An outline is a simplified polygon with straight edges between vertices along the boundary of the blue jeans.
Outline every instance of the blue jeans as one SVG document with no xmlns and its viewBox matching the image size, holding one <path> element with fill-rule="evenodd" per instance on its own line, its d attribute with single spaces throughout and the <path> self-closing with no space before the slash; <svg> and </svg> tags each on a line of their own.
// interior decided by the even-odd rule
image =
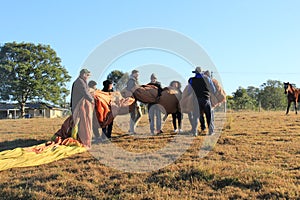
<svg viewBox="0 0 300 200">
<path fill-rule="evenodd" d="M 154 104 L 149 107 L 149 109 L 148 113 L 150 124 L 150 131 L 153 133 L 155 129 L 154 127 L 154 123 L 155 119 L 153 118 L 156 118 L 156 130 L 159 131 L 161 130 L 161 111 L 158 105 L 159 104 Z"/>
</svg>

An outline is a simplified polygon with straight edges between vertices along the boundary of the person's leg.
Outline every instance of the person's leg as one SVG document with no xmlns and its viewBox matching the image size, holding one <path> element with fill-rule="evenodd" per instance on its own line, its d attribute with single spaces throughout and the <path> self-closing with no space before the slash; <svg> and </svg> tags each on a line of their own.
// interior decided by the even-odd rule
<svg viewBox="0 0 300 200">
<path fill-rule="evenodd" d="M 211 104 L 209 100 L 205 100 L 207 101 L 203 103 L 205 103 L 204 110 L 206 117 L 207 125 L 209 129 L 209 133 L 210 135 L 214 133 L 214 123 L 212 119 L 212 115 Z"/>
<path fill-rule="evenodd" d="M 103 127 L 105 128 L 102 128 L 102 135 L 103 133 L 106 137 L 107 131 L 107 127 Z"/>
<path fill-rule="evenodd" d="M 111 138 L 112 131 L 113 127 L 113 120 L 107 127 L 107 135 L 106 133 L 107 138 Z"/>
<path fill-rule="evenodd" d="M 176 119 L 176 115 L 177 117 L 176 113 L 172 113 L 172 122 L 174 130 L 175 132 L 177 130 Z"/>
<path fill-rule="evenodd" d="M 160 133 L 161 133 L 161 113 L 160 109 L 158 105 L 154 105 L 157 106 L 155 108 L 156 112 L 155 110 L 156 114 L 156 124 L 157 132 Z"/>
<path fill-rule="evenodd" d="M 101 139 L 104 140 L 107 138 L 107 127 L 103 127 L 105 128 L 102 128 L 102 134 Z"/>
<path fill-rule="evenodd" d="M 130 133 L 134 133 L 135 124 L 136 112 L 136 103 L 133 104 L 135 104 L 134 107 L 130 113 L 130 127 L 129 131 Z"/>
<path fill-rule="evenodd" d="M 206 127 L 204 117 L 204 112 L 205 111 L 201 110 L 199 119 L 201 128 L 202 131 L 206 129 Z"/>
<path fill-rule="evenodd" d="M 135 127 L 136 125 L 140 119 L 142 115 L 141 107 L 137 105 L 136 110 L 136 116 L 134 121 L 135 123 Z"/>
<path fill-rule="evenodd" d="M 194 101 L 193 112 L 193 118 L 192 122 L 193 120 L 192 127 L 192 134 L 194 134 L 194 136 L 197 136 L 198 134 L 197 130 L 198 126 L 198 120 L 200 116 L 200 103 L 199 99 L 195 99 Z"/>
<path fill-rule="evenodd" d="M 148 114 L 150 124 L 150 128 L 151 134 L 154 134 L 154 106 L 153 105 L 149 107 Z"/>
<path fill-rule="evenodd" d="M 178 122 L 179 131 L 182 131 L 182 116 L 183 116 L 181 112 L 177 111 L 177 115 L 176 113 Z"/>
</svg>

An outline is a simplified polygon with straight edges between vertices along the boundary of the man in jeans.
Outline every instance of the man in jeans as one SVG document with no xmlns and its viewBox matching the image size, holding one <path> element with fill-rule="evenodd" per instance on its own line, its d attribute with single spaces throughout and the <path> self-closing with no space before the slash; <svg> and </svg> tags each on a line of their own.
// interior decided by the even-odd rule
<svg viewBox="0 0 300 200">
<path fill-rule="evenodd" d="M 155 130 L 154 123 L 156 117 L 156 132 L 157 134 L 161 134 L 162 133 L 161 126 L 161 112 L 159 104 L 153 103 L 149 103 L 148 106 L 148 116 L 149 118 L 151 135 L 154 135 Z M 158 90 L 158 93 L 157 100 L 161 95 L 162 90 L 161 83 L 157 81 L 157 78 L 155 74 L 153 73 L 150 78 L 151 82 L 147 84 L 156 86 Z"/>
<path fill-rule="evenodd" d="M 191 77 L 188 82 L 190 87 L 190 92 L 194 91 L 196 97 L 194 102 L 194 106 L 192 124 L 192 132 L 194 136 L 198 135 L 197 129 L 198 125 L 198 120 L 200 116 L 202 110 L 205 114 L 207 123 L 209 130 L 209 135 L 213 135 L 214 133 L 214 123 L 212 119 L 212 111 L 210 99 L 210 92 L 211 90 L 214 94 L 216 91 L 211 79 L 205 75 L 204 76 L 201 72 L 201 68 L 200 67 L 196 67 L 195 71 L 191 72 L 195 73 L 195 77 Z"/>
</svg>

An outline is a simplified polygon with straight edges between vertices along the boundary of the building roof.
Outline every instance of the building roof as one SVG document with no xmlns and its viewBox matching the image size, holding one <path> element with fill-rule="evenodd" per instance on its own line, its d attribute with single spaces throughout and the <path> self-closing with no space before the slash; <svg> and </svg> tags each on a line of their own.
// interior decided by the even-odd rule
<svg viewBox="0 0 300 200">
<path fill-rule="evenodd" d="M 10 104 L 4 103 L 0 103 L 0 110 L 12 110 L 16 109 L 14 110 L 19 110 L 19 106 L 16 104 Z"/>
<path fill-rule="evenodd" d="M 42 102 L 38 103 L 26 103 L 25 106 L 26 109 L 62 109 L 60 108 L 56 107 L 52 105 L 47 104 Z M 0 103 L 0 110 L 18 110 L 20 109 L 19 104 L 15 103 Z"/>
</svg>

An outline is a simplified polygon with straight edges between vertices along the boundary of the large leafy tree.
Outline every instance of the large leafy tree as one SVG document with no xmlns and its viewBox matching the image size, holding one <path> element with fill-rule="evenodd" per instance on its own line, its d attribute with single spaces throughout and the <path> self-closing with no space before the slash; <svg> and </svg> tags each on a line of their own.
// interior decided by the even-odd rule
<svg viewBox="0 0 300 200">
<path fill-rule="evenodd" d="M 286 107 L 286 97 L 284 93 L 283 83 L 281 81 L 273 80 L 268 80 L 267 82 L 262 84 L 261 86 L 261 90 L 259 94 L 259 99 L 263 108 L 268 110 L 272 109 L 273 110 L 282 109 Z"/>
<path fill-rule="evenodd" d="M 237 109 L 248 109 L 252 108 L 252 110 L 255 106 L 255 99 L 251 98 L 248 94 L 246 89 L 241 87 L 239 87 L 233 94 L 234 108 Z"/>
<path fill-rule="evenodd" d="M 16 101 L 19 103 L 21 110 L 21 116 L 23 116 L 25 112 L 25 103 L 28 101 L 44 100 L 56 104 L 63 102 L 63 98 L 68 95 L 68 91 L 66 88 L 66 82 L 70 81 L 70 77 L 67 71 L 61 64 L 61 60 L 53 49 L 48 45 L 28 43 L 19 43 L 14 42 L 10 43 L 6 43 L 0 47 L 0 100 L 7 100 Z"/>
<path fill-rule="evenodd" d="M 125 73 L 121 71 L 117 70 L 114 70 L 108 74 L 107 79 L 111 80 L 113 82 L 114 86 L 115 89 L 117 90 L 121 90 L 126 87 L 127 82 L 129 78 L 129 77 L 128 73 Z"/>
</svg>

